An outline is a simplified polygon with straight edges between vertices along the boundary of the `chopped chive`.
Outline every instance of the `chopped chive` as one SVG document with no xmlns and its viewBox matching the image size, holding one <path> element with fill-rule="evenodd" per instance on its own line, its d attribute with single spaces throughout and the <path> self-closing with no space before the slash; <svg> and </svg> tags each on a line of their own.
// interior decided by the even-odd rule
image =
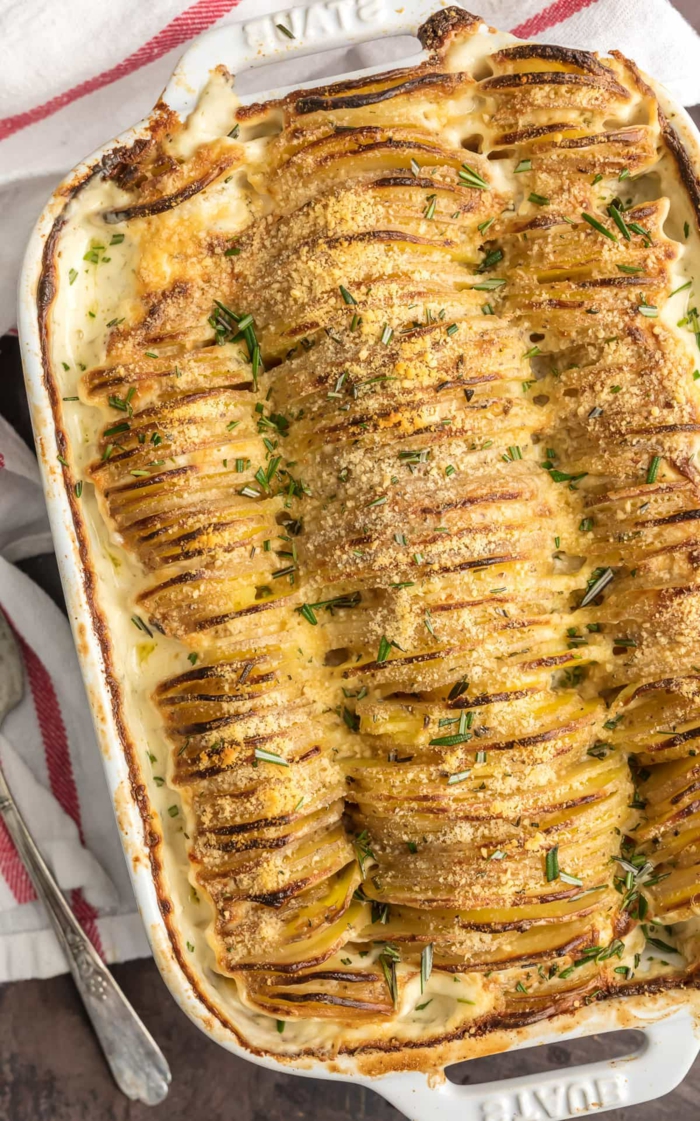
<svg viewBox="0 0 700 1121">
<path fill-rule="evenodd" d="M 81 497 L 83 489 L 83 481 L 79 481 L 75 483 L 74 489 L 75 495 L 78 499 Z"/>
<path fill-rule="evenodd" d="M 437 196 L 435 194 L 428 196 L 426 206 L 423 213 L 423 217 L 429 220 L 432 220 L 435 214 L 437 200 Z"/>
<path fill-rule="evenodd" d="M 528 197 L 528 201 L 532 202 L 534 204 L 540 206 L 546 206 L 550 204 L 550 199 L 544 196 L 538 194 L 532 191 Z"/>
<path fill-rule="evenodd" d="M 514 170 L 515 174 L 526 172 L 532 170 L 532 160 L 527 158 L 520 160 L 520 161 Z"/>
<path fill-rule="evenodd" d="M 284 35 L 290 39 L 295 39 L 295 36 L 292 31 L 283 24 L 277 23 L 276 25 L 277 29 L 281 31 Z"/>
<path fill-rule="evenodd" d="M 452 336 L 456 334 L 459 328 L 457 324 L 453 323 L 448 327 L 446 332 L 448 336 Z"/>
<path fill-rule="evenodd" d="M 380 338 L 381 343 L 386 346 L 388 346 L 392 339 L 394 334 L 393 330 L 388 324 L 384 324 Z"/>
<path fill-rule="evenodd" d="M 179 809 L 177 805 L 172 805 L 168 807 L 168 813 L 171 818 L 173 818 L 179 815 Z"/>
<path fill-rule="evenodd" d="M 72 285 L 78 276 L 78 271 L 71 267 L 68 274 L 69 278 L 69 284 Z"/>
<path fill-rule="evenodd" d="M 684 224 L 684 235 L 687 241 L 690 231 L 690 226 L 687 220 Z"/>
<path fill-rule="evenodd" d="M 603 179 L 603 178 L 602 174 L 598 173 L 597 173 L 593 179 L 591 185 L 595 185 Z"/>
<path fill-rule="evenodd" d="M 645 270 L 641 267 L 632 266 L 621 264 L 617 264 L 616 267 L 619 271 L 623 273 L 630 274 L 643 273 Z"/>
</svg>

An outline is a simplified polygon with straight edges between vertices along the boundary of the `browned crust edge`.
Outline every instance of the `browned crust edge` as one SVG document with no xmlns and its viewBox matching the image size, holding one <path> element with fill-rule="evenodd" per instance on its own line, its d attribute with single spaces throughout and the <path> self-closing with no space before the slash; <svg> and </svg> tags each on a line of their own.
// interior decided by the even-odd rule
<svg viewBox="0 0 700 1121">
<path fill-rule="evenodd" d="M 644 79 L 637 65 L 619 51 L 613 50 L 610 55 L 616 58 L 627 71 L 640 92 L 654 99 L 657 104 L 660 123 L 663 137 L 678 169 L 679 175 L 692 203 L 698 230 L 700 233 L 700 181 L 695 173 L 692 160 L 677 131 L 671 124 L 659 103 L 655 92 Z"/>
</svg>

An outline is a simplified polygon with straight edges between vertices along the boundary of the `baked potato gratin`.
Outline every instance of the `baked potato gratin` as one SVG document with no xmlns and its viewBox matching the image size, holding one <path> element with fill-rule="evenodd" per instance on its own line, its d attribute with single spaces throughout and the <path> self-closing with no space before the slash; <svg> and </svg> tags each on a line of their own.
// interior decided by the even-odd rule
<svg viewBox="0 0 700 1121">
<path fill-rule="evenodd" d="M 700 567 L 698 473 L 700 325 L 692 266 L 698 255 L 697 184 L 686 153 L 652 89 L 628 59 L 515 41 L 458 8 L 443 9 L 420 29 L 426 62 L 243 106 L 224 67 L 215 71 L 187 123 L 161 105 L 147 134 L 104 160 L 69 191 L 46 251 L 39 298 L 60 397 L 62 468 L 77 517 L 98 516 L 103 545 L 97 600 L 120 588 L 133 652 L 115 671 L 149 708 L 152 826 L 184 853 L 208 962 L 272 1041 L 326 1052 L 458 1040 L 568 1012 L 621 994 L 695 985 L 700 908 Z"/>
</svg>

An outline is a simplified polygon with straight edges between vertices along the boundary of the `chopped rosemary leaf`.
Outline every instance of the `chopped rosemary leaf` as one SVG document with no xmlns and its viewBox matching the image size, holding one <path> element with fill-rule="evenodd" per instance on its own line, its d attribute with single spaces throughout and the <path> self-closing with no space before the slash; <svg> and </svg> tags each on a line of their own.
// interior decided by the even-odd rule
<svg viewBox="0 0 700 1121">
<path fill-rule="evenodd" d="M 488 228 L 492 225 L 496 218 L 492 217 L 478 224 L 477 228 L 481 234 L 485 233 Z"/>
<path fill-rule="evenodd" d="M 421 955 L 420 983 L 421 995 L 423 993 L 431 974 L 433 966 L 433 944 L 429 943 L 423 949 Z"/>
<path fill-rule="evenodd" d="M 564 883 L 575 886 L 582 886 L 583 882 L 580 878 L 560 870 L 559 873 L 559 879 Z"/>
<path fill-rule="evenodd" d="M 626 240 L 631 240 L 631 235 L 627 226 L 617 206 L 613 202 L 608 208 L 608 213 L 615 223 L 625 239 Z"/>
<path fill-rule="evenodd" d="M 453 774 L 448 777 L 447 784 L 451 785 L 463 782 L 469 777 L 472 770 L 469 769 Z"/>
<path fill-rule="evenodd" d="M 686 289 L 691 287 L 692 282 L 690 280 L 680 286 L 669 293 L 669 298 Z"/>
<path fill-rule="evenodd" d="M 599 221 L 594 217 L 586 212 L 582 212 L 581 218 L 600 233 L 613 242 L 617 242 L 617 237 L 613 234 Z"/>
<path fill-rule="evenodd" d="M 281 31 L 284 35 L 290 39 L 294 39 L 296 38 L 293 32 L 283 24 L 277 23 L 276 25 L 277 29 Z"/>
<path fill-rule="evenodd" d="M 347 305 L 356 305 L 357 302 L 345 286 L 341 284 L 339 288 L 341 295 L 344 301 Z"/>
<path fill-rule="evenodd" d="M 153 638 L 153 633 L 141 617 L 137 615 L 133 615 L 131 618 L 132 623 L 140 630 L 145 633 L 150 637 Z"/>
<path fill-rule="evenodd" d="M 394 334 L 393 329 L 389 325 L 385 323 L 383 327 L 382 332 L 380 339 L 381 343 L 388 346 L 392 339 Z"/>
<path fill-rule="evenodd" d="M 72 285 L 78 276 L 78 271 L 71 267 L 68 274 L 69 280 L 69 284 Z"/>
<path fill-rule="evenodd" d="M 548 882 L 558 879 L 560 874 L 558 858 L 558 845 L 556 845 L 546 853 L 545 865 L 546 877 Z"/>
<path fill-rule="evenodd" d="M 503 278 L 491 278 L 482 281 L 472 286 L 472 290 L 483 291 L 489 291 L 494 290 L 506 284 L 506 280 Z M 490 307 L 490 305 L 484 305 L 490 309 L 490 310 L 485 314 L 493 314 L 493 310 Z"/>
<path fill-rule="evenodd" d="M 289 767 L 289 762 L 277 753 L 258 748 L 254 748 L 254 754 L 255 760 L 262 761 L 281 766 Z"/>
<path fill-rule="evenodd" d="M 384 664 L 388 659 L 392 647 L 397 647 L 396 643 L 389 639 L 384 635 L 382 635 L 380 641 L 379 647 L 376 660 L 378 664 Z"/>
<path fill-rule="evenodd" d="M 651 484 L 656 483 L 659 468 L 661 461 L 661 457 L 657 456 L 653 456 L 648 467 L 646 478 L 646 483 Z"/>
<path fill-rule="evenodd" d="M 75 495 L 78 499 L 81 497 L 83 489 L 83 481 L 79 481 L 75 483 L 74 489 Z"/>
<path fill-rule="evenodd" d="M 490 190 L 490 186 L 476 170 L 468 164 L 464 162 L 458 174 L 464 185 L 471 187 L 478 190 Z"/>
<path fill-rule="evenodd" d="M 527 200 L 536 205 L 541 206 L 546 206 L 550 204 L 550 199 L 534 192 L 531 192 Z"/>
<path fill-rule="evenodd" d="M 627 274 L 633 274 L 642 273 L 645 271 L 643 267 L 632 266 L 621 264 L 616 264 L 616 268 L 621 272 Z"/>
<path fill-rule="evenodd" d="M 494 248 L 488 252 L 478 267 L 476 271 L 480 273 L 489 269 L 502 260 L 504 256 L 503 250 L 500 248 Z"/>
<path fill-rule="evenodd" d="M 589 586 L 579 606 L 581 609 L 595 600 L 600 593 L 614 577 L 613 570 L 609 567 L 605 569 L 594 579 L 589 580 Z M 600 571 L 596 569 L 596 573 Z"/>
</svg>

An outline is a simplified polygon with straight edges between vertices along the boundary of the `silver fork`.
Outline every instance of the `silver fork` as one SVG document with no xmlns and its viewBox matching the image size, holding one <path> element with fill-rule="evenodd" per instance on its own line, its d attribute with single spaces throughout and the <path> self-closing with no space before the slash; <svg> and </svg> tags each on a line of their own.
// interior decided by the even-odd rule
<svg viewBox="0 0 700 1121">
<path fill-rule="evenodd" d="M 154 1106 L 166 1097 L 171 1077 L 169 1068 L 161 1051 L 131 1006 L 78 923 L 38 849 L 16 805 L 0 766 L 0 812 L 64 952 L 74 980 L 115 1081 L 126 1097 Z M 0 609 L 0 726 L 9 710 L 19 702 L 23 693 L 23 667 L 20 653 L 4 614 Z"/>
</svg>

